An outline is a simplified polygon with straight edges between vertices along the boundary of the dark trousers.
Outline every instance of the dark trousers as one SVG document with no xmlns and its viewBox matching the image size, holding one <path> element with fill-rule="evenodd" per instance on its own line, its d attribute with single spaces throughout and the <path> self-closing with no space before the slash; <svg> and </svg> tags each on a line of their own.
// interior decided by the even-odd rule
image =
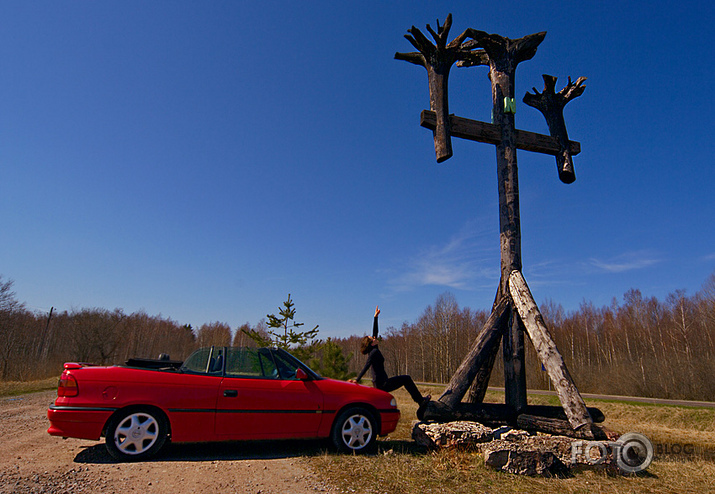
<svg viewBox="0 0 715 494">
<path fill-rule="evenodd" d="M 404 386 L 416 403 L 421 404 L 423 399 L 423 397 L 412 379 L 409 375 L 400 375 L 389 378 L 385 381 L 377 384 L 377 388 L 386 392 L 390 392 Z"/>
</svg>

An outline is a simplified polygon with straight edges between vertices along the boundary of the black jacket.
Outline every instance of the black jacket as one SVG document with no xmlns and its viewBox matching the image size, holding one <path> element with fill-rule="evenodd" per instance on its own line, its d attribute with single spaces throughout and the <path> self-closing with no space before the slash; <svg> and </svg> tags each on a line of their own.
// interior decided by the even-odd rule
<svg viewBox="0 0 715 494">
<path fill-rule="evenodd" d="M 367 360 L 364 367 L 358 375 L 356 379 L 358 382 L 369 368 L 372 370 L 373 386 L 380 388 L 387 380 L 387 375 L 384 368 L 384 357 L 377 346 L 373 346 L 369 351 Z M 373 338 L 377 338 L 378 332 L 378 317 L 375 317 L 373 325 Z"/>
</svg>

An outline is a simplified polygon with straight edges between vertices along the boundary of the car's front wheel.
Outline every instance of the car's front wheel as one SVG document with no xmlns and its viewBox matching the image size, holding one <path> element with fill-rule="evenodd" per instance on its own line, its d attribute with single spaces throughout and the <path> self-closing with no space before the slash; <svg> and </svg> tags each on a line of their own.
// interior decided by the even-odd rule
<svg viewBox="0 0 715 494">
<path fill-rule="evenodd" d="M 370 411 L 361 407 L 354 407 L 346 410 L 341 413 L 334 424 L 331 437 L 333 443 L 338 450 L 347 453 L 361 453 L 371 451 L 375 443 L 377 436 L 377 422 Z"/>
<path fill-rule="evenodd" d="M 106 436 L 106 447 L 111 456 L 120 461 L 130 461 L 146 459 L 156 454 L 163 446 L 167 438 L 167 426 L 164 416 L 159 412 L 149 409 L 133 409 L 118 414 L 111 418 L 107 425 Z"/>
</svg>

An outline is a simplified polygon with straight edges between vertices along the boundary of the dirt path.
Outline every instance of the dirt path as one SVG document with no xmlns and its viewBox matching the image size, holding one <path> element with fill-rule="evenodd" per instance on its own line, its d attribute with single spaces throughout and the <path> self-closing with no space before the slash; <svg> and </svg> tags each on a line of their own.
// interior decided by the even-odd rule
<svg viewBox="0 0 715 494">
<path fill-rule="evenodd" d="M 226 493 L 278 494 L 289 492 L 297 494 L 321 492 L 340 492 L 324 484 L 308 472 L 306 456 L 321 454 L 322 444 L 314 442 L 265 442 L 176 445 L 170 445 L 154 460 L 136 463 L 117 463 L 108 455 L 102 442 L 52 437 L 45 432 L 48 426 L 46 410 L 56 393 L 52 391 L 0 399 L 0 494 L 19 493 L 101 493 L 105 494 L 150 493 L 162 494 L 189 493 Z"/>
</svg>

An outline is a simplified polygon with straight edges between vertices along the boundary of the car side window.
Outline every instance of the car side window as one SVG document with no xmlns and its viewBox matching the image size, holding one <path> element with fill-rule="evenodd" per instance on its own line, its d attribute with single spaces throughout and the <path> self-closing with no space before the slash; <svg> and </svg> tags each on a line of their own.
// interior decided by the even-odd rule
<svg viewBox="0 0 715 494">
<path fill-rule="evenodd" d="M 181 368 L 182 372 L 197 374 L 203 374 L 207 373 L 212 348 L 201 348 L 190 355 L 184 362 Z"/>
<path fill-rule="evenodd" d="M 226 370 L 226 377 L 260 378 L 277 379 L 279 375 L 271 354 L 267 349 L 233 348 L 229 348 L 227 353 Z"/>
</svg>

